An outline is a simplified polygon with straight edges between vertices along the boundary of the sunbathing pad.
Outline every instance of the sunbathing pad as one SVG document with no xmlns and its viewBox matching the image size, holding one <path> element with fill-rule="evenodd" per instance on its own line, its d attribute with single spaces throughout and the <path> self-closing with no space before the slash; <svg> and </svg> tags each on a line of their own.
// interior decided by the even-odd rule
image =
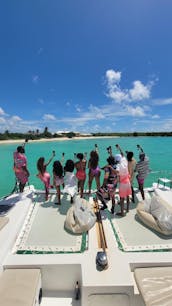
<svg viewBox="0 0 172 306">
<path fill-rule="evenodd" d="M 123 251 L 128 252 L 159 251 L 172 251 L 172 235 L 165 237 L 159 233 L 158 233 L 144 225 L 140 222 L 138 216 L 137 218 L 136 209 L 132 206 L 130 210 L 125 217 L 121 217 L 114 215 L 113 218 L 109 211 L 107 211 L 107 215 L 111 223 L 119 248 Z"/>
<path fill-rule="evenodd" d="M 87 247 L 87 232 L 79 235 L 74 235 L 65 230 L 64 223 L 68 209 L 71 207 L 70 201 L 70 197 L 64 196 L 62 198 L 61 205 L 56 205 L 56 195 L 50 195 L 49 201 L 44 202 L 45 195 L 39 193 L 36 198 L 34 203 L 32 203 L 28 214 L 22 229 L 19 235 L 13 250 L 14 253 L 37 254 L 67 253 L 74 253 L 83 252 Z"/>
</svg>

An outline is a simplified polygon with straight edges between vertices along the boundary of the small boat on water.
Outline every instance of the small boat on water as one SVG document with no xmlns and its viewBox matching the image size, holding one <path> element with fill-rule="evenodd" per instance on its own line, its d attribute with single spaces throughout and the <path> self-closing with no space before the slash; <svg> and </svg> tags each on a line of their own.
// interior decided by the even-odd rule
<svg viewBox="0 0 172 306">
<path fill-rule="evenodd" d="M 0 306 L 31 306 L 35 305 L 48 306 L 77 306 L 99 306 L 97 305 L 116 306 L 171 305 L 172 295 L 172 234 L 160 232 L 151 224 L 147 224 L 137 211 L 139 203 L 143 203 L 139 191 L 135 189 L 136 203 L 130 203 L 130 209 L 124 218 L 110 212 L 111 202 L 107 202 L 108 209 L 99 210 L 100 203 L 95 200 L 95 193 L 84 194 L 85 199 L 97 217 L 97 221 L 88 231 L 81 233 L 72 233 L 65 228 L 66 215 L 71 206 L 70 198 L 67 194 L 62 195 L 61 205 L 55 205 L 56 190 L 51 190 L 49 200 L 45 202 L 44 192 L 40 190 L 35 190 L 33 186 L 25 187 L 24 194 L 14 193 L 0 200 Z M 164 184 L 155 183 L 149 188 L 145 188 L 145 202 L 149 203 L 156 194 L 171 206 L 172 190 Z M 116 212 L 120 210 L 120 206 L 116 204 Z M 118 193 L 115 200 L 118 201 Z"/>
</svg>

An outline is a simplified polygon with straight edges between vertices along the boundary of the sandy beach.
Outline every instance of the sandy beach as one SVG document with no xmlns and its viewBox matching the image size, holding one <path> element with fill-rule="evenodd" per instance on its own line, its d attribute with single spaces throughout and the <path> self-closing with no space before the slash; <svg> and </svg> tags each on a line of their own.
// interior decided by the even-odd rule
<svg viewBox="0 0 172 306">
<path fill-rule="evenodd" d="M 97 140 L 95 139 L 106 138 L 120 138 L 117 136 L 97 136 L 99 137 L 91 136 L 79 136 L 81 137 L 76 137 L 70 138 L 66 137 L 58 138 L 43 138 L 36 140 L 31 140 L 29 139 L 28 143 L 37 142 L 48 142 L 65 141 L 79 140 L 86 139 L 93 139 Z M 0 140 L 0 145 L 3 144 L 12 144 L 14 143 L 19 144 L 24 143 L 24 140 L 22 139 L 18 139 L 20 140 Z"/>
</svg>

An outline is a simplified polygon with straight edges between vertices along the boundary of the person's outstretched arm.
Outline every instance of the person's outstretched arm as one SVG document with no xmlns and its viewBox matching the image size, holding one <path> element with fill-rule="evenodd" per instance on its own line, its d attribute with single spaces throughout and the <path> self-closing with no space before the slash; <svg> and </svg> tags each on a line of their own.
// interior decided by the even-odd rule
<svg viewBox="0 0 172 306">
<path fill-rule="evenodd" d="M 139 145 L 137 145 L 138 150 L 139 150 L 143 153 L 144 153 L 143 148 Z"/>
<path fill-rule="evenodd" d="M 55 151 L 53 151 L 52 154 L 51 158 L 49 160 L 46 164 L 46 166 L 48 166 L 54 157 L 55 155 Z"/>
<path fill-rule="evenodd" d="M 118 144 L 116 144 L 116 148 L 120 151 L 121 155 L 124 156 L 124 154 L 121 148 Z"/>
</svg>

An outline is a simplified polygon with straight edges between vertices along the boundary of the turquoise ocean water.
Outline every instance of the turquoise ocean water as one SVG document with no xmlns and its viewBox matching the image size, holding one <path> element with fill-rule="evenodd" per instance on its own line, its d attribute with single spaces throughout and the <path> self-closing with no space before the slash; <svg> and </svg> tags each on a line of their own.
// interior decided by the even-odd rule
<svg viewBox="0 0 172 306">
<path fill-rule="evenodd" d="M 65 160 L 74 158 L 74 153 L 87 152 L 87 158 L 88 160 L 90 151 L 94 149 L 94 145 L 97 144 L 99 149 L 100 162 L 100 166 L 105 166 L 108 155 L 106 148 L 111 145 L 112 147 L 113 154 L 117 154 L 118 152 L 114 146 L 118 143 L 123 150 L 133 151 L 135 159 L 138 160 L 139 153 L 136 146 L 140 144 L 143 148 L 148 157 L 149 155 L 151 172 L 145 182 L 145 186 L 150 186 L 152 183 L 157 181 L 158 177 L 163 177 L 172 178 L 172 137 L 122 137 L 120 138 L 102 138 L 75 140 L 67 140 L 47 142 L 37 142 L 31 141 L 26 144 L 25 150 L 28 162 L 28 168 L 30 172 L 29 185 L 33 184 L 37 189 L 43 189 L 43 186 L 41 182 L 36 176 L 37 172 L 36 164 L 38 157 L 44 156 L 46 161 L 50 158 L 52 151 L 55 150 L 56 154 L 54 160 L 59 159 L 61 160 L 62 152 L 65 152 Z M 0 144 L 0 158 L 1 162 L 0 169 L 0 197 L 1 197 L 10 193 L 14 186 L 15 182 L 15 178 L 13 170 L 13 153 L 19 144 Z M 52 177 L 52 168 L 53 162 L 47 168 Z M 103 171 L 102 169 L 101 178 L 101 182 L 103 179 Z M 88 189 L 88 184 L 86 180 L 85 188 Z M 135 179 L 135 185 L 137 188 L 137 183 Z M 92 187 L 95 188 L 95 182 Z"/>
</svg>

